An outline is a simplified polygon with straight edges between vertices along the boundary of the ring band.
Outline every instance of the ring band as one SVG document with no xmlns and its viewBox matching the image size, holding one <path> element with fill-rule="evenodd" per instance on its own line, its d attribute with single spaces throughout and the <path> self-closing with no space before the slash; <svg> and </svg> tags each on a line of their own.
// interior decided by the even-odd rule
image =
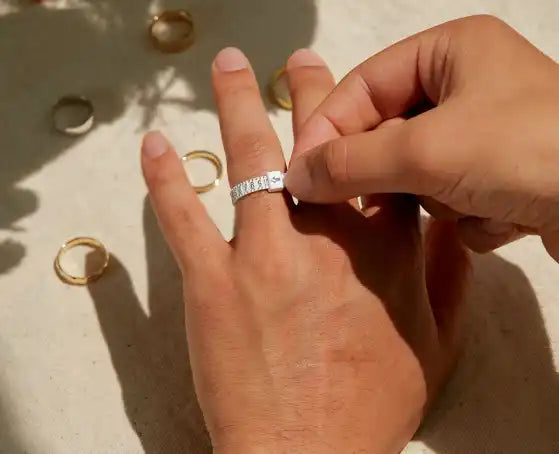
<svg viewBox="0 0 559 454">
<path fill-rule="evenodd" d="M 153 16 L 149 31 L 150 38 L 155 47 L 162 52 L 167 53 L 177 53 L 188 49 L 194 42 L 195 35 L 194 32 L 194 23 L 191 15 L 188 11 L 182 10 L 169 10 L 163 12 L 159 15 Z M 176 39 L 168 40 L 161 38 L 156 31 L 157 25 L 163 23 L 169 24 L 174 23 L 180 23 L 186 26 L 187 30 L 184 35 Z"/>
<path fill-rule="evenodd" d="M 269 171 L 265 175 L 246 180 L 234 186 L 231 191 L 231 198 L 234 205 L 241 199 L 253 193 L 263 191 L 267 191 L 271 193 L 284 191 L 284 173 L 280 171 Z"/>
<path fill-rule="evenodd" d="M 215 168 L 216 172 L 216 177 L 212 183 L 205 185 L 194 186 L 195 191 L 200 194 L 201 193 L 205 193 L 218 186 L 221 179 L 223 175 L 223 166 L 221 160 L 214 154 L 208 151 L 198 150 L 186 154 L 180 159 L 185 163 L 191 160 L 198 159 L 203 159 L 208 161 L 212 163 Z"/>
<path fill-rule="evenodd" d="M 109 254 L 104 245 L 99 241 L 90 237 L 78 237 L 70 240 L 61 246 L 56 256 L 54 263 L 55 270 L 59 278 L 64 282 L 73 285 L 85 285 L 98 279 L 105 271 L 109 263 Z M 64 270 L 60 262 L 62 255 L 68 251 L 80 245 L 89 246 L 101 252 L 104 257 L 103 263 L 99 269 L 85 276 L 75 276 L 71 275 Z"/>
<path fill-rule="evenodd" d="M 293 107 L 291 98 L 287 96 L 283 97 L 277 92 L 277 85 L 280 79 L 284 76 L 286 72 L 285 67 L 283 67 L 274 72 L 272 79 L 269 85 L 269 95 L 272 101 L 282 108 L 286 110 L 292 110 Z"/>
<path fill-rule="evenodd" d="M 57 131 L 67 135 L 74 136 L 81 135 L 87 132 L 92 128 L 94 121 L 94 108 L 92 102 L 88 99 L 79 95 L 68 95 L 59 99 L 53 107 L 52 110 L 52 115 L 54 127 Z M 60 121 L 58 115 L 61 110 L 68 107 L 82 107 L 87 111 L 85 120 L 75 126 L 67 125 Z"/>
</svg>

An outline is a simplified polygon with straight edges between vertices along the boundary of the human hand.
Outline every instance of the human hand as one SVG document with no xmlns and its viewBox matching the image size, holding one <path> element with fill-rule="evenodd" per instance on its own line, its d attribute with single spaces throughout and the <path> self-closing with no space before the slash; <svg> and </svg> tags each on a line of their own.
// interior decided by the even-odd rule
<svg viewBox="0 0 559 454">
<path fill-rule="evenodd" d="M 451 368 L 456 346 L 456 323 L 468 260 L 449 224 L 435 223 L 426 240 L 426 259 L 419 227 L 418 206 L 413 196 L 389 195 L 369 199 L 364 214 L 348 203 L 337 205 L 294 205 L 290 197 L 264 192 L 254 193 L 236 204 L 236 237 L 228 244 L 221 236 L 189 183 L 177 155 L 160 133 L 149 133 L 143 142 L 142 167 L 159 223 L 181 269 L 183 277 L 189 350 L 197 393 L 216 453 L 288 452 L 355 452 L 382 453 L 399 451 L 412 438 L 427 405 Z M 231 48 L 220 51 L 211 69 L 231 185 L 267 171 L 286 168 L 281 148 L 264 108 L 252 70 L 242 52 Z M 304 121 L 334 86 L 333 78 L 321 59 L 308 51 L 299 51 L 288 62 L 288 73 L 294 107 L 294 131 L 297 136 Z"/>
<path fill-rule="evenodd" d="M 296 147 L 301 152 L 300 159 L 292 159 L 285 183 L 294 196 L 304 201 L 332 203 L 369 193 L 412 193 L 422 196 L 422 205 L 438 218 L 457 220 L 459 232 L 465 243 L 476 251 L 484 252 L 503 244 L 526 232 L 539 233 L 552 256 L 559 261 L 559 130 L 559 66 L 499 19 L 487 16 L 477 16 L 450 22 L 418 34 L 392 46 L 358 66 L 347 76 L 309 119 Z M 418 110 L 424 112 L 405 121 L 395 119 Z M 393 127 L 378 129 L 378 125 L 388 120 Z M 325 137 L 334 140 L 321 144 Z M 437 106 L 425 111 L 425 105 Z"/>
</svg>

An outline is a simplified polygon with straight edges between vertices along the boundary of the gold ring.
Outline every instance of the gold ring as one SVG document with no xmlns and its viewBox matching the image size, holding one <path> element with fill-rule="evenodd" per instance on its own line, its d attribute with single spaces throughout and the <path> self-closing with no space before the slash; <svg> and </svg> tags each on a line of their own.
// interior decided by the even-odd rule
<svg viewBox="0 0 559 454">
<path fill-rule="evenodd" d="M 177 53 L 186 50 L 193 44 L 195 35 L 194 32 L 194 23 L 191 14 L 184 10 L 170 10 L 162 12 L 160 15 L 153 16 L 149 31 L 150 37 L 155 47 L 162 52 L 167 53 Z M 156 30 L 159 24 L 181 24 L 185 26 L 186 30 L 181 36 L 174 39 L 167 39 L 159 35 Z"/>
<path fill-rule="evenodd" d="M 285 75 L 285 67 L 282 67 L 275 72 L 269 85 L 269 93 L 270 99 L 283 109 L 288 110 L 292 110 L 293 107 L 291 98 L 287 96 L 283 97 L 278 93 L 277 88 L 277 84 L 281 77 Z"/>
<path fill-rule="evenodd" d="M 214 181 L 206 185 L 194 186 L 195 191 L 198 193 L 205 193 L 218 186 L 221 179 L 223 175 L 223 166 L 221 160 L 214 154 L 208 151 L 198 150 L 186 154 L 180 159 L 185 163 L 191 160 L 198 159 L 204 159 L 212 163 L 215 168 L 216 172 L 216 177 Z"/>
<path fill-rule="evenodd" d="M 62 245 L 59 250 L 55 259 L 54 265 L 57 276 L 64 282 L 73 285 L 85 285 L 98 279 L 105 271 L 109 263 L 109 254 L 104 245 L 99 241 L 90 237 L 78 237 L 70 240 Z M 101 252 L 104 256 L 104 260 L 100 268 L 88 275 L 82 276 L 72 276 L 64 270 L 60 262 L 62 255 L 68 251 L 80 245 L 84 245 L 89 246 Z"/>
<path fill-rule="evenodd" d="M 72 136 L 80 135 L 86 133 L 92 128 L 94 121 L 94 108 L 92 102 L 88 99 L 82 96 L 76 95 L 68 95 L 59 99 L 53 107 L 52 112 L 53 123 L 56 130 L 64 134 Z M 85 119 L 78 124 L 68 124 L 68 119 L 60 118 L 59 114 L 64 108 L 76 107 L 83 108 L 86 112 Z"/>
</svg>

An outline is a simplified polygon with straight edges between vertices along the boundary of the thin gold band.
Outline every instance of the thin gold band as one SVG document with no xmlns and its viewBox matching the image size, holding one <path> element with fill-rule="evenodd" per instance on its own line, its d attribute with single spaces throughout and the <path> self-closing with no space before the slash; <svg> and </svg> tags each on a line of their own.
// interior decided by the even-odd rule
<svg viewBox="0 0 559 454">
<path fill-rule="evenodd" d="M 170 10 L 162 12 L 160 15 L 153 16 L 149 30 L 149 34 L 153 44 L 159 51 L 166 53 L 176 53 L 181 52 L 189 48 L 194 42 L 195 35 L 194 30 L 194 23 L 191 15 L 188 11 L 182 10 Z M 155 29 L 158 23 L 181 23 L 186 24 L 189 28 L 188 32 L 181 38 L 169 41 L 164 40 L 157 36 Z"/>
<path fill-rule="evenodd" d="M 64 282 L 73 285 L 85 285 L 98 279 L 105 271 L 108 266 L 110 256 L 104 245 L 99 241 L 90 237 L 77 237 L 68 241 L 61 246 L 56 256 L 54 263 L 55 270 L 59 278 Z M 80 245 L 89 246 L 100 251 L 104 257 L 103 263 L 99 269 L 85 276 L 75 276 L 71 275 L 64 270 L 60 262 L 62 255 L 68 251 Z"/>
<path fill-rule="evenodd" d="M 90 100 L 80 95 L 67 95 L 60 98 L 52 108 L 52 115 L 54 128 L 59 132 L 67 135 L 74 136 L 84 134 L 92 128 L 94 121 L 94 106 Z M 87 111 L 87 118 L 82 124 L 74 126 L 62 126 L 57 123 L 57 112 L 61 109 L 68 106 L 83 106 Z"/>
<path fill-rule="evenodd" d="M 279 80 L 286 72 L 285 67 L 283 67 L 274 72 L 272 79 L 269 85 L 269 93 L 270 99 L 283 109 L 288 110 L 292 110 L 293 107 L 291 99 L 286 98 L 279 96 L 275 89 L 275 87 Z"/>
<path fill-rule="evenodd" d="M 214 181 L 206 185 L 194 186 L 195 191 L 200 194 L 201 193 L 205 193 L 218 186 L 221 179 L 223 175 L 223 166 L 221 160 L 213 153 L 207 151 L 201 150 L 197 150 L 186 154 L 181 158 L 183 162 L 187 162 L 196 159 L 204 159 L 212 163 L 215 168 L 216 172 L 216 177 Z"/>
</svg>

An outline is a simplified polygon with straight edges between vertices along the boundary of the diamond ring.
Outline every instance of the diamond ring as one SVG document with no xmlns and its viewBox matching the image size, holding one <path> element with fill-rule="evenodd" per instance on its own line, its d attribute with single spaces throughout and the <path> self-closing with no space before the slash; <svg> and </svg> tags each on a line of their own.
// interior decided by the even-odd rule
<svg viewBox="0 0 559 454">
<path fill-rule="evenodd" d="M 284 188 L 284 173 L 280 171 L 270 171 L 264 175 L 246 180 L 234 186 L 231 191 L 231 195 L 232 203 L 235 204 L 241 199 L 252 193 L 263 191 L 267 191 L 271 193 L 276 192 L 281 192 Z"/>
</svg>

